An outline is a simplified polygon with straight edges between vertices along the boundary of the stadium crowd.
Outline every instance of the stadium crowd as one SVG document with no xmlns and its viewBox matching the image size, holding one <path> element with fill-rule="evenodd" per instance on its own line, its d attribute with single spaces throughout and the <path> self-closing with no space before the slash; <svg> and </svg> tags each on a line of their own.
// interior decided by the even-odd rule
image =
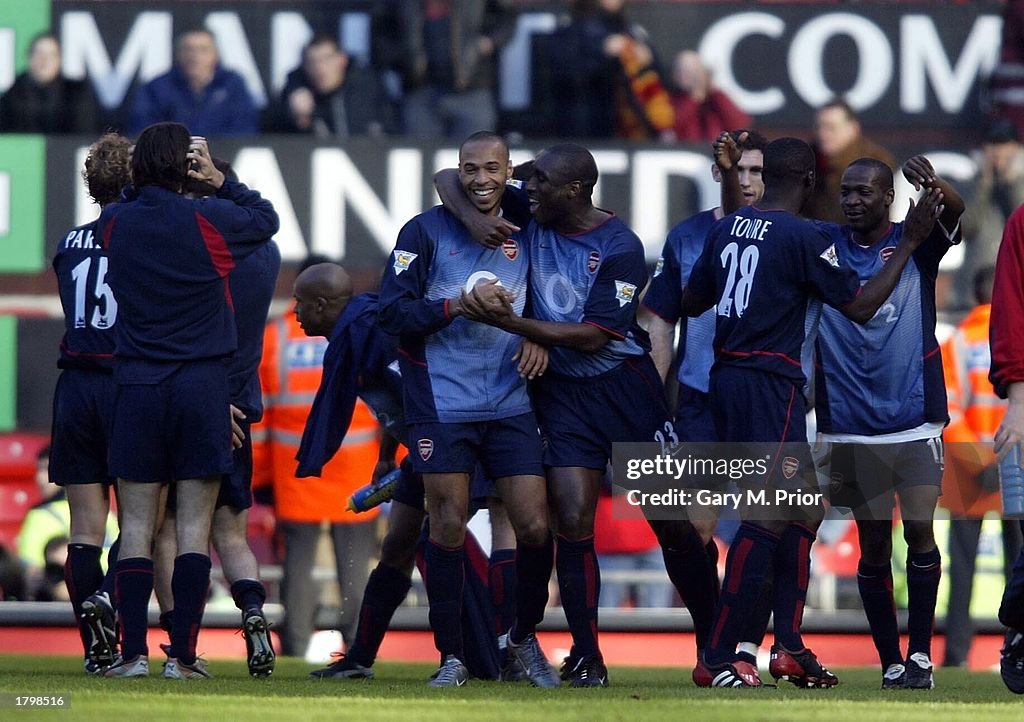
<svg viewBox="0 0 1024 722">
<path fill-rule="evenodd" d="M 82 177 L 101 214 L 59 238 L 52 258 L 65 318 L 47 473 L 68 511 L 64 583 L 80 629 L 85 673 L 120 679 L 150 675 L 147 610 L 155 592 L 167 638 L 162 677 L 197 680 L 212 676 L 197 650 L 215 551 L 239 615 L 251 675 L 271 676 L 277 657 L 264 606 L 268 594 L 246 534 L 255 486 L 271 485 L 285 546 L 286 655 L 304 653 L 315 608 L 309 576 L 322 525 L 330 526 L 342 596 L 344 655 L 310 675 L 317 679 L 370 679 L 381 642 L 419 563 L 440 663 L 428 685 L 457 688 L 473 677 L 554 686 L 607 687 L 610 675 L 599 642 L 600 568 L 601 500 L 624 481 L 610 473 L 614 444 L 656 443 L 665 455 L 709 444 L 753 444 L 771 460 L 762 482 L 801 498 L 776 516 L 745 515 L 732 535 L 721 581 L 716 534 L 724 504 L 711 503 L 696 517 L 643 506 L 651 537 L 641 551 L 653 554 L 693 621 L 698 655 L 692 681 L 700 687 L 761 687 L 757 653 L 773 618 L 769 674 L 804 689 L 841 683 L 802 639 L 813 543 L 829 506 L 852 510 L 859 544 L 858 591 L 878 655 L 883 689 L 935 687 L 932 641 L 943 559 L 932 526 L 938 504 L 971 521 L 982 507 L 949 506 L 943 438 L 992 448 L 980 463 L 956 462 L 960 481 L 995 496 L 999 464 L 1020 466 L 1024 429 L 1024 313 L 1020 142 L 1012 111 L 992 117 L 977 190 L 967 199 L 920 154 L 902 163 L 864 136 L 852 107 L 839 97 L 816 110 L 813 139 L 765 138 L 714 84 L 696 52 L 680 51 L 672 84 L 621 0 L 577 0 L 551 46 L 564 90 L 567 137 L 713 142 L 712 177 L 721 185 L 721 203 L 674 226 L 652 273 L 637 234 L 593 199 L 600 172 L 592 153 L 576 142 L 556 142 L 517 168 L 497 127 L 494 60 L 515 19 L 506 1 L 405 3 L 392 67 L 360 67 L 331 35 L 314 35 L 271 110 L 261 116 L 239 75 L 221 66 L 212 32 L 191 28 L 177 36 L 174 68 L 138 89 L 119 133 L 107 132 L 90 147 Z M 379 289 L 357 295 L 345 269 L 327 259 L 310 259 L 294 281 L 294 309 L 281 318 L 267 318 L 281 264 L 275 208 L 212 153 L 208 139 L 263 131 L 337 137 L 392 134 L 460 140 L 458 166 L 434 176 L 441 204 L 407 220 L 382 270 Z M 58 38 L 47 33 L 33 40 L 28 69 L 0 99 L 0 131 L 99 132 L 91 91 L 60 75 Z M 1008 628 L 999 666 L 1008 689 L 1024 694 L 1024 557 L 1007 537 L 1007 584 L 998 618 Z M 573 643 L 559 670 L 553 669 L 535 631 L 548 612 L 552 572 Z M 898 513 L 906 546 L 909 640 L 903 652 L 893 590 L 893 514 Z M 379 555 L 370 516 L 343 512 L 340 505 L 365 482 L 392 499 Z M 977 241 L 949 299 L 938 267 L 950 247 Z M 940 351 L 937 310 L 969 305 L 969 293 L 977 305 Z M 978 535 L 956 538 L 956 579 L 969 590 Z M 892 223 L 895 171 L 920 192 L 901 221 Z M 489 560 L 466 524 L 483 507 L 492 513 Z M 49 540 L 36 549 L 35 588 L 60 567 Z M 119 537 L 110 545 L 108 517 L 115 494 Z M 817 440 L 812 447 L 804 420 L 815 409 Z M 970 624 L 960 585 L 956 620 Z M 815 494 L 820 473 L 827 481 L 829 504 Z M 945 663 L 962 664 L 968 637 Z"/>
</svg>

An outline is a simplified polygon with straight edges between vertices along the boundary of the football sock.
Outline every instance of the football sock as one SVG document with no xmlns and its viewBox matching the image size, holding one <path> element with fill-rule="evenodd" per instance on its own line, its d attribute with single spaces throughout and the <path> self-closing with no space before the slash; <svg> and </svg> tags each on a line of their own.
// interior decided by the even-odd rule
<svg viewBox="0 0 1024 722">
<path fill-rule="evenodd" d="M 85 626 L 81 622 L 81 603 L 98 590 L 103 580 L 103 573 L 100 563 L 102 551 L 97 545 L 75 544 L 67 544 L 67 557 L 64 569 L 64 576 L 69 596 L 78 625 L 85 652 L 89 652 L 90 637 Z"/>
<path fill-rule="evenodd" d="M 514 620 L 516 605 L 516 550 L 512 548 L 493 550 L 489 558 L 488 577 L 488 585 L 495 612 L 495 634 L 500 636 L 509 630 Z"/>
<path fill-rule="evenodd" d="M 717 545 L 715 549 L 715 560 L 709 558 L 708 547 L 714 544 L 705 545 L 697 531 L 691 528 L 690 534 L 684 539 L 681 548 L 662 547 L 662 553 L 668 575 L 692 617 L 697 648 L 702 649 L 706 648 L 714 618 L 714 613 L 719 594 L 720 585 L 717 568 Z"/>
<path fill-rule="evenodd" d="M 869 626 L 883 670 L 892 664 L 902 663 L 903 659 L 900 648 L 900 641 L 893 590 L 893 581 L 891 564 L 876 566 L 861 561 L 858 566 L 857 578 L 858 587 Z"/>
<path fill-rule="evenodd" d="M 429 605 L 429 622 L 434 635 L 435 644 L 443 659 L 448 655 L 453 655 L 464 661 L 462 625 L 462 606 L 465 581 L 465 571 L 463 563 L 464 550 L 462 545 L 452 548 L 442 546 L 429 539 L 425 549 L 426 587 Z"/>
<path fill-rule="evenodd" d="M 346 655 L 358 664 L 368 667 L 373 665 L 380 646 L 395 611 L 405 599 L 411 587 L 411 581 L 409 577 L 396 569 L 379 563 L 370 575 L 363 595 L 354 642 L 350 649 L 346 650 Z"/>
<path fill-rule="evenodd" d="M 732 661 L 735 657 L 736 647 L 747 628 L 757 600 L 763 592 L 767 570 L 772 563 L 779 538 L 764 528 L 748 523 L 742 523 L 730 547 L 726 563 L 726 569 L 709 642 L 705 650 L 705 660 L 710 666 Z"/>
<path fill-rule="evenodd" d="M 172 588 L 174 603 L 174 611 L 171 634 L 171 648 L 167 656 L 175 658 L 187 665 L 195 664 L 196 655 L 196 645 L 210 582 L 211 561 L 209 556 L 197 553 L 185 553 L 175 558 L 172 576 Z"/>
<path fill-rule="evenodd" d="M 538 546 L 531 546 L 521 543 L 517 544 L 513 578 L 516 585 L 515 613 L 516 617 L 510 633 L 513 643 L 519 643 L 527 636 L 535 631 L 537 625 L 542 621 L 548 600 L 548 586 L 554 564 L 554 543 L 550 535 L 544 543 Z"/>
<path fill-rule="evenodd" d="M 556 562 L 561 600 L 573 641 L 573 647 L 576 657 L 600 656 L 597 627 L 598 619 L 598 603 L 600 588 L 600 574 L 592 535 L 578 540 L 571 540 L 558 534 Z"/>
<path fill-rule="evenodd" d="M 801 652 L 804 648 L 801 632 L 802 618 L 809 583 L 811 546 L 816 538 L 815 532 L 800 524 L 789 524 L 781 537 L 775 554 L 774 575 L 774 634 L 776 643 L 793 652 Z"/>
<path fill-rule="evenodd" d="M 140 655 L 148 655 L 148 648 L 146 639 L 148 628 L 147 614 L 149 601 L 153 588 L 153 563 L 151 559 L 137 557 L 125 559 L 119 559 L 116 566 L 115 582 L 116 596 L 116 606 L 121 623 L 122 637 L 122 657 L 127 660 Z"/>
<path fill-rule="evenodd" d="M 107 571 L 102 581 L 101 586 L 99 591 L 107 593 L 109 598 L 113 601 L 116 597 L 115 588 L 115 572 L 119 556 L 120 542 L 120 535 L 113 543 L 107 553 Z"/>
<path fill-rule="evenodd" d="M 915 653 L 923 653 L 931 657 L 931 645 L 938 589 L 941 576 L 941 556 L 938 548 L 929 552 L 919 553 L 908 553 L 906 565 L 908 592 L 908 630 L 909 634 L 908 657 Z"/>
<path fill-rule="evenodd" d="M 266 592 L 262 583 L 255 579 L 248 578 L 238 580 L 232 583 L 230 587 L 231 594 L 237 608 L 244 612 L 254 608 L 261 610 L 266 598 Z"/>
</svg>

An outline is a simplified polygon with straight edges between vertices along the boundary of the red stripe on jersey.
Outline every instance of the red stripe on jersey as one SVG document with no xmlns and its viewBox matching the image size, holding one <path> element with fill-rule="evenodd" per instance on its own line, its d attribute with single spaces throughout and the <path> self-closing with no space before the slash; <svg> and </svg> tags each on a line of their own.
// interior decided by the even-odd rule
<svg viewBox="0 0 1024 722">
<path fill-rule="evenodd" d="M 607 334 L 618 340 L 624 340 L 625 336 L 617 332 L 607 328 L 597 323 L 585 319 L 582 323 L 594 326 L 594 327 L 598 328 Z"/>
<path fill-rule="evenodd" d="M 195 213 L 198 227 L 211 260 L 217 273 L 223 279 L 225 300 L 229 308 L 234 310 L 233 301 L 231 296 L 228 277 L 235 264 L 232 256 L 224 238 L 214 225 L 198 212 Z"/>
<path fill-rule="evenodd" d="M 721 348 L 718 353 L 743 358 L 756 355 L 762 356 L 779 357 L 788 362 L 798 367 L 802 367 L 800 362 L 794 360 L 784 353 L 778 352 L 773 352 L 756 350 L 747 352 L 743 351 L 734 351 L 723 348 Z"/>
<path fill-rule="evenodd" d="M 110 220 L 106 226 L 102 231 L 101 235 L 102 243 L 104 249 L 109 249 L 109 243 L 117 218 L 116 214 Z"/>
</svg>

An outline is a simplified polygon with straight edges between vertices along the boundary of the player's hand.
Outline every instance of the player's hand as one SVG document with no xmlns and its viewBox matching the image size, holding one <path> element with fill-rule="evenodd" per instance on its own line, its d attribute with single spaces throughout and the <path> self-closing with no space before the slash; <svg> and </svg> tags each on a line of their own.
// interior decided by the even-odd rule
<svg viewBox="0 0 1024 722">
<path fill-rule="evenodd" d="M 497 279 L 478 282 L 468 294 L 472 308 L 488 321 L 507 314 L 507 310 L 515 300 L 516 295 L 501 286 Z"/>
<path fill-rule="evenodd" d="M 994 450 L 1000 462 L 1012 451 L 1015 445 L 1019 447 L 1024 440 L 1024 403 L 1017 402 L 1012 398 L 1002 422 L 996 432 L 994 438 Z"/>
<path fill-rule="evenodd" d="M 232 404 L 230 407 L 232 434 L 232 448 L 237 449 L 242 448 L 245 437 L 244 431 L 238 421 L 245 421 L 245 415 L 242 411 Z"/>
<path fill-rule="evenodd" d="M 397 468 L 394 458 L 390 459 L 381 459 L 376 463 L 371 476 L 371 482 L 374 486 L 378 485 L 381 479 L 390 472 Z"/>
<path fill-rule="evenodd" d="M 914 186 L 915 190 L 919 190 L 923 187 L 927 188 L 932 186 L 935 182 L 937 177 L 935 172 L 929 160 L 923 155 L 916 155 L 905 162 L 902 168 L 903 173 L 908 182 Z"/>
<path fill-rule="evenodd" d="M 218 189 L 223 185 L 225 178 L 224 174 L 216 168 L 210 154 L 206 138 L 199 136 L 192 136 L 187 157 L 189 164 L 188 177 L 193 180 L 207 183 Z"/>
<path fill-rule="evenodd" d="M 466 225 L 473 239 L 486 248 L 495 249 L 501 246 L 507 239 L 520 230 L 520 228 L 504 217 L 487 215 L 480 213 L 474 213 Z"/>
<path fill-rule="evenodd" d="M 910 205 L 904 224 L 903 242 L 909 243 L 914 250 L 928 237 L 932 230 L 936 221 L 944 210 L 943 194 L 939 187 L 928 187 L 916 204 L 911 198 Z"/>
<path fill-rule="evenodd" d="M 513 361 L 518 360 L 517 371 L 522 378 L 532 380 L 545 372 L 548 365 L 548 351 L 545 347 L 530 340 L 522 338 L 519 347 L 513 357 Z"/>
<path fill-rule="evenodd" d="M 737 144 L 737 143 L 728 132 L 722 132 L 713 143 L 714 160 L 717 166 L 723 171 L 729 171 L 737 167 L 742 155 L 742 151 Z M 740 137 L 741 142 L 745 141 L 748 134 L 743 132 Z"/>
</svg>

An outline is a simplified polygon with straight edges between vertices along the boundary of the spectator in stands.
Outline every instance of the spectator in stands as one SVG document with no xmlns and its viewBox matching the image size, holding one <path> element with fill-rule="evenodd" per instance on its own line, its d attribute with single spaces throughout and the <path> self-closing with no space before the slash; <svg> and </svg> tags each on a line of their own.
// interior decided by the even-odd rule
<svg viewBox="0 0 1024 722">
<path fill-rule="evenodd" d="M 966 664 L 974 633 L 970 610 L 982 523 L 986 513 L 999 513 L 1000 503 L 998 468 L 992 446 L 994 435 L 1006 412 L 1006 402 L 998 398 L 988 377 L 990 362 L 989 331 L 994 266 L 988 265 L 977 270 L 974 280 L 974 296 L 977 304 L 943 345 L 941 351 L 944 367 L 950 422 L 944 433 L 946 464 L 940 505 L 950 510 L 949 559 L 950 586 L 946 625 L 946 646 L 943 666 L 954 667 Z M 1004 574 L 1008 581 L 1022 546 L 1021 531 L 1017 520 L 1002 520 Z"/>
<path fill-rule="evenodd" d="M 403 112 L 406 133 L 415 137 L 444 137 L 461 139 L 479 130 L 496 130 L 497 120 L 494 92 L 497 53 L 511 36 L 514 24 L 509 0 L 400 0 L 404 62 L 403 79 L 405 94 Z"/>
<path fill-rule="evenodd" d="M 285 554 L 281 595 L 286 617 L 281 636 L 282 655 L 304 656 L 313 630 L 319 595 L 312 574 L 323 525 L 329 525 L 341 598 L 340 630 L 347 650 L 354 642 L 362 593 L 375 560 L 377 547 L 375 529 L 379 508 L 357 515 L 345 507 L 351 493 L 370 481 L 379 456 L 379 427 L 367 407 L 361 402 L 357 403 L 345 442 L 318 477 L 296 478 L 296 455 L 309 411 L 321 379 L 327 339 L 321 336 L 308 337 L 301 327 L 294 309 L 267 323 L 260 372 L 264 401 L 264 419 L 252 427 L 254 481 L 272 479 L 278 528 L 283 537 Z M 312 257 L 303 265 L 303 269 L 326 259 Z"/>
<path fill-rule="evenodd" d="M 97 124 L 96 102 L 91 89 L 86 81 L 69 79 L 61 75 L 61 50 L 57 35 L 47 32 L 36 36 L 29 45 L 28 68 L 16 78 L 14 83 L 0 98 L 0 132 L 47 133 L 86 133 L 95 131 Z"/>
<path fill-rule="evenodd" d="M 548 45 L 547 63 L 553 87 L 558 95 L 558 107 L 553 131 L 565 137 L 651 139 L 669 139 L 673 137 L 674 114 L 671 101 L 645 30 L 626 19 L 623 0 L 573 0 L 569 24 L 555 32 Z"/>
<path fill-rule="evenodd" d="M 1024 202 L 1024 145 L 1021 144 L 1016 126 L 1008 119 L 996 119 L 989 127 L 980 153 L 977 181 L 963 220 L 963 233 L 970 247 L 956 276 L 957 307 L 968 308 L 974 299 L 972 291 L 976 275 L 982 267 L 994 265 L 1006 221 L 1015 208 Z"/>
<path fill-rule="evenodd" d="M 303 50 L 301 65 L 289 74 L 283 90 L 277 114 L 280 128 L 286 132 L 309 133 L 321 138 L 330 137 L 345 138 L 355 135 L 379 135 L 397 133 L 395 111 L 380 82 L 375 70 L 357 66 L 331 35 L 322 34 L 315 36 Z"/>
<path fill-rule="evenodd" d="M 843 99 L 834 99 L 818 109 L 815 116 L 815 138 L 812 145 L 816 155 L 816 181 L 813 193 L 803 210 L 806 217 L 841 224 L 847 222 L 840 203 L 840 180 L 848 165 L 859 158 L 874 158 L 893 168 L 896 160 L 891 153 L 863 135 L 860 123 L 851 107 Z"/>
<path fill-rule="evenodd" d="M 710 71 L 703 63 L 698 53 L 692 50 L 683 50 L 676 56 L 673 68 L 675 91 L 672 96 L 675 119 L 674 130 L 676 139 L 680 141 L 714 141 L 722 132 L 737 128 L 750 128 L 751 118 L 738 108 L 725 93 L 713 85 Z"/>
<path fill-rule="evenodd" d="M 163 121 L 175 121 L 187 126 L 194 135 L 211 137 L 255 134 L 258 130 L 258 112 L 241 76 L 221 65 L 213 34 L 205 28 L 188 29 L 178 37 L 176 44 L 175 63 L 171 70 L 139 88 L 131 113 L 129 131 L 133 136 L 149 125 Z"/>
</svg>

